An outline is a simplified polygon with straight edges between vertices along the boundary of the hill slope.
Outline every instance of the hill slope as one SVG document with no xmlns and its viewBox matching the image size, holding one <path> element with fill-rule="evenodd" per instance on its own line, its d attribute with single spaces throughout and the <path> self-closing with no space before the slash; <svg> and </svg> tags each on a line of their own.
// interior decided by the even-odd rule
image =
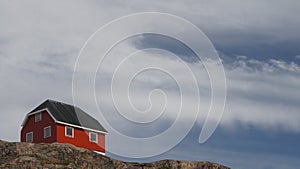
<svg viewBox="0 0 300 169">
<path fill-rule="evenodd" d="M 158 168 L 165 169 L 184 169 L 188 168 L 207 169 L 227 169 L 229 168 L 215 163 L 207 162 L 186 161 L 170 160 L 165 160 L 149 163 L 141 163 L 125 162 L 109 158 L 110 157 L 103 156 L 86 149 L 80 148 L 67 144 L 49 144 L 41 143 L 43 144 L 23 143 L 14 143 L 2 141 L 0 139 L 0 168 L 89 168 L 112 169 L 121 169 L 125 168 L 130 169 L 154 169 Z"/>
</svg>

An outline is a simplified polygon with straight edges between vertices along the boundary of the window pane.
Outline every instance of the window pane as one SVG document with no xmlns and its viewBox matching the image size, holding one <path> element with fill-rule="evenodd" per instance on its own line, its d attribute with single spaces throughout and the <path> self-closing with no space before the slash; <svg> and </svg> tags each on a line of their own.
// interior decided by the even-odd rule
<svg viewBox="0 0 300 169">
<path fill-rule="evenodd" d="M 73 128 L 69 127 L 66 127 L 66 135 L 69 136 L 73 137 Z"/>
<path fill-rule="evenodd" d="M 95 142 L 97 142 L 97 135 L 94 133 L 90 133 L 90 141 Z"/>
<path fill-rule="evenodd" d="M 46 127 L 44 130 L 44 138 L 50 137 L 51 135 L 51 127 Z"/>
<path fill-rule="evenodd" d="M 27 133 L 26 136 L 26 142 L 32 142 L 33 140 L 33 134 L 31 133 Z"/>
<path fill-rule="evenodd" d="M 36 115 L 35 113 L 35 122 L 42 120 L 41 119 L 41 113 L 37 113 Z"/>
</svg>

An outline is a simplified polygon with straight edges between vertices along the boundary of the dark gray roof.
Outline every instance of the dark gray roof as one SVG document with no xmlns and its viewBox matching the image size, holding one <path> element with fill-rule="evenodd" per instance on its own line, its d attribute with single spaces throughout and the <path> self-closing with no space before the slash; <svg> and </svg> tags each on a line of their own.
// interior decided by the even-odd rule
<svg viewBox="0 0 300 169">
<path fill-rule="evenodd" d="M 29 113 L 29 114 L 36 111 L 46 108 L 50 111 L 51 115 L 58 121 L 70 124 L 88 128 L 104 132 L 107 132 L 101 124 L 95 119 L 79 108 L 68 104 L 48 99 L 36 108 L 30 112 Z"/>
</svg>

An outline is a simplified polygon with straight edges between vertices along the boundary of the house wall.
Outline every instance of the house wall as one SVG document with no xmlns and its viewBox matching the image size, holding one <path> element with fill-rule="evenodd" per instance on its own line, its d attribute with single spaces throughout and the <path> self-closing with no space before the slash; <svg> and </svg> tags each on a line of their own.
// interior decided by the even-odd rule
<svg viewBox="0 0 300 169">
<path fill-rule="evenodd" d="M 57 141 L 56 136 L 56 125 L 54 121 L 48 113 L 47 111 L 43 111 L 42 113 L 41 111 L 41 121 L 35 122 L 35 115 L 30 115 L 24 125 L 21 130 L 21 142 L 26 142 L 26 133 L 31 132 L 33 132 L 33 143 L 42 143 L 40 142 L 48 143 L 52 143 Z M 48 126 L 51 126 L 51 136 L 47 138 L 44 138 L 44 128 Z"/>
<path fill-rule="evenodd" d="M 57 133 L 57 142 L 60 143 L 69 143 L 74 145 L 78 147 L 88 148 L 89 149 L 100 152 L 105 153 L 105 135 L 103 134 L 98 133 L 98 143 L 90 142 L 89 139 L 89 132 L 82 129 L 76 128 L 74 128 L 74 135 L 73 139 L 72 137 L 65 136 L 65 125 L 59 124 L 58 123 L 56 127 Z"/>
</svg>

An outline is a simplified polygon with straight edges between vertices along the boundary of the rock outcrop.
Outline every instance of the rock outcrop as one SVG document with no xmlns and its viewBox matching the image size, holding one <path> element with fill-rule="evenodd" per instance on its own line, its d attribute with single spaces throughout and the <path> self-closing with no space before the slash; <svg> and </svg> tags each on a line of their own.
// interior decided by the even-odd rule
<svg viewBox="0 0 300 169">
<path fill-rule="evenodd" d="M 165 160 L 149 163 L 145 163 L 125 162 L 113 159 L 96 153 L 90 150 L 76 147 L 72 145 L 66 144 L 49 144 L 43 143 L 39 144 L 29 143 L 14 143 L 2 141 L 0 139 L 0 168 L 50 168 L 88 168 L 111 169 L 121 169 L 125 168 L 130 169 L 190 169 L 188 168 L 197 169 L 229 169 L 229 168 L 218 164 L 209 162 L 191 161 Z"/>
</svg>

